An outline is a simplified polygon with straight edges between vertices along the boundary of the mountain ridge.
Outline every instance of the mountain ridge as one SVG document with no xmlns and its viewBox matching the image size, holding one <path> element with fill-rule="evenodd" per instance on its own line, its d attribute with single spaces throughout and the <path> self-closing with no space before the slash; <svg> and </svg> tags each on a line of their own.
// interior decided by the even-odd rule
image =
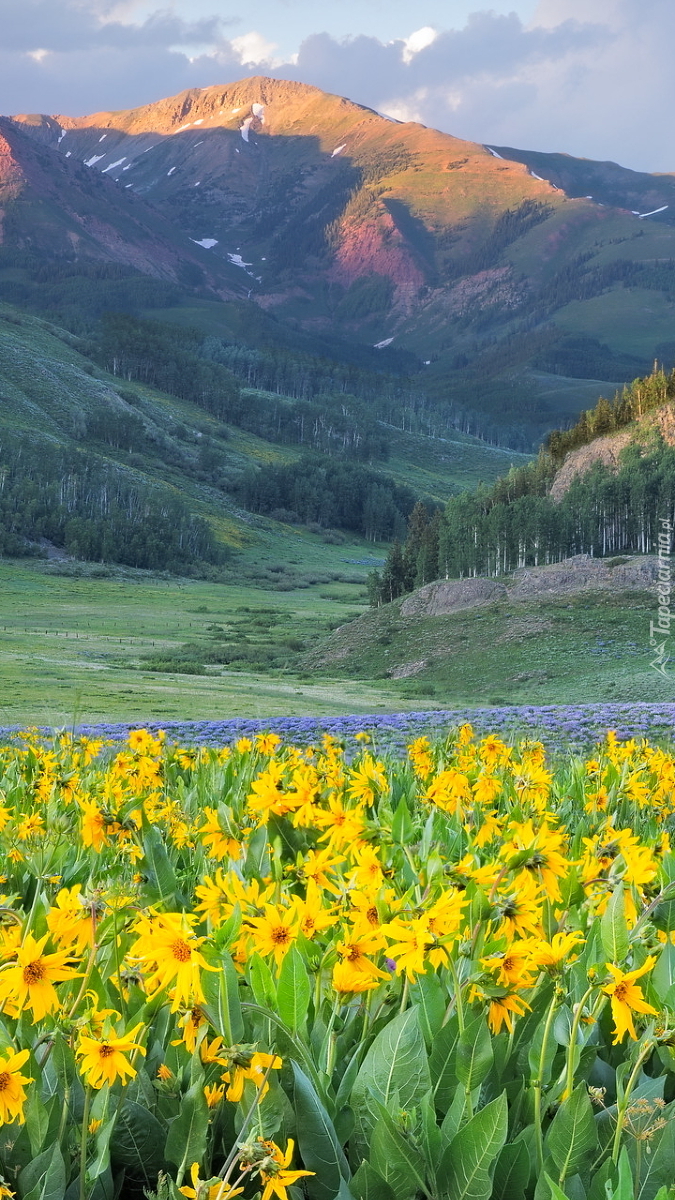
<svg viewBox="0 0 675 1200">
<path fill-rule="evenodd" d="M 286 327 L 314 336 L 339 338 L 377 348 L 384 365 L 394 349 L 416 356 L 415 383 L 440 407 L 449 394 L 460 407 L 485 413 L 494 424 L 522 430 L 523 445 L 574 416 L 593 394 L 644 373 L 655 357 L 674 362 L 675 177 L 644 175 L 621 167 L 468 142 L 414 122 L 396 122 L 363 105 L 305 84 L 254 76 L 228 84 L 188 90 L 140 108 L 75 117 L 20 114 L 8 120 L 10 129 L 95 178 L 103 173 L 118 210 L 142 202 L 189 252 L 190 273 L 216 296 L 235 295 L 249 299 Z M 604 179 L 602 197 L 588 178 Z"/>
</svg>

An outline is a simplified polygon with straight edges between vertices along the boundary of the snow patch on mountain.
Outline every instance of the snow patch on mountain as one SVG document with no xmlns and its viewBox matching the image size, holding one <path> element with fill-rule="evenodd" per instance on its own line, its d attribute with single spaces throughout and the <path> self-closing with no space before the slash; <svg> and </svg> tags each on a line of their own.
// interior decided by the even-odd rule
<svg viewBox="0 0 675 1200">
<path fill-rule="evenodd" d="M 176 169 L 176 167 L 174 165 L 167 173 L 167 177 L 171 176 L 174 172 Z"/>
<path fill-rule="evenodd" d="M 92 167 L 106 156 L 103 154 L 100 155 L 94 155 L 89 159 L 84 161 L 84 165 L 88 167 Z"/>
<path fill-rule="evenodd" d="M 334 149 L 332 153 L 331 152 L 331 157 L 334 157 L 340 154 L 345 148 L 347 144 L 342 144 Z"/>
<path fill-rule="evenodd" d="M 503 161 L 503 156 L 502 156 L 488 145 L 485 145 L 484 148 L 493 156 L 498 159 L 502 159 Z"/>
<path fill-rule="evenodd" d="M 122 165 L 126 160 L 126 155 L 124 157 L 111 164 L 102 171 L 102 173 L 106 173 Z"/>
<path fill-rule="evenodd" d="M 253 277 L 253 272 L 249 269 L 253 264 L 244 262 L 241 255 L 237 253 L 235 254 L 228 253 L 227 256 L 228 260 L 234 265 L 246 271 L 246 273 Z"/>
<path fill-rule="evenodd" d="M 642 213 L 638 214 L 640 219 L 654 215 L 655 215 L 668 209 L 669 205 L 666 204 L 656 209 L 646 213 Z"/>
<path fill-rule="evenodd" d="M 263 125 L 265 123 L 264 110 L 265 106 L 259 103 L 253 103 L 251 107 L 252 111 L 254 117 L 258 118 Z"/>
<path fill-rule="evenodd" d="M 98 139 L 99 143 L 100 143 L 108 137 L 107 133 L 105 133 Z"/>
<path fill-rule="evenodd" d="M 240 127 L 240 133 L 243 140 L 247 143 L 249 142 L 250 127 L 254 117 L 247 117 L 244 121 Z"/>
<path fill-rule="evenodd" d="M 196 244 L 206 249 L 212 248 L 218 244 L 218 240 L 213 238 L 205 238 L 200 240 L 196 239 L 190 239 Z"/>
<path fill-rule="evenodd" d="M 393 342 L 394 338 L 391 337 L 374 344 L 373 348 L 380 349 L 385 348 Z"/>
<path fill-rule="evenodd" d="M 66 129 L 61 128 L 60 134 L 57 143 L 57 145 L 59 145 L 67 133 Z"/>
</svg>

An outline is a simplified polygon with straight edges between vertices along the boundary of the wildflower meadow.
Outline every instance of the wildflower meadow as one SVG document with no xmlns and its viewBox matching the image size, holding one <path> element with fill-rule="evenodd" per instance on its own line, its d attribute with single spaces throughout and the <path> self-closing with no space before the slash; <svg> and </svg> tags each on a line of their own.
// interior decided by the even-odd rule
<svg viewBox="0 0 675 1200">
<path fill-rule="evenodd" d="M 304 1200 L 666 1200 L 675 1194 L 675 857 L 669 842 L 675 808 L 675 754 L 642 738 L 622 740 L 610 732 L 589 755 L 570 749 L 549 762 L 544 744 L 525 738 L 512 743 L 464 725 L 380 754 L 366 732 L 348 755 L 334 734 L 299 746 L 264 731 L 220 746 L 175 744 L 162 731 L 132 730 L 123 744 L 70 733 L 46 740 L 29 730 L 0 750 L 0 836 L 3 866 L 0 907 L 0 1195 L 32 1200 L 129 1200 L 153 1195 L 169 1200 Z"/>
</svg>

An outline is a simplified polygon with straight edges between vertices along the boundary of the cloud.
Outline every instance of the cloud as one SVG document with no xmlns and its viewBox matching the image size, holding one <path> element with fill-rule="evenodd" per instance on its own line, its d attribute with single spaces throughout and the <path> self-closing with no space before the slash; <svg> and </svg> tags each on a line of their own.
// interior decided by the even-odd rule
<svg viewBox="0 0 675 1200">
<path fill-rule="evenodd" d="M 460 30 L 419 26 L 405 38 L 388 42 L 364 34 L 340 40 L 318 30 L 306 38 L 286 64 L 274 58 L 277 48 L 266 35 L 258 8 L 259 31 L 213 16 L 198 20 L 182 19 L 172 7 L 139 18 L 139 0 L 21 0 L 0 0 L 0 112 L 36 111 L 78 113 L 144 104 L 187 88 L 229 82 L 253 71 L 301 81 L 341 94 L 402 120 L 416 120 L 473 141 L 543 150 L 559 150 L 586 157 L 615 160 L 640 170 L 675 171 L 675 139 L 669 115 L 675 105 L 675 77 L 670 60 L 675 34 L 674 0 L 573 0 L 539 0 L 531 21 L 525 25 L 515 13 L 474 12 Z"/>
</svg>

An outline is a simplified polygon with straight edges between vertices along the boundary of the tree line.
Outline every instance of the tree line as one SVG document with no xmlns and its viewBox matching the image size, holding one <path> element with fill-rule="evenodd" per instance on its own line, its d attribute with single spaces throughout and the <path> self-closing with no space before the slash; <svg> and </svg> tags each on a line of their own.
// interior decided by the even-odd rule
<svg viewBox="0 0 675 1200">
<path fill-rule="evenodd" d="M 653 552 L 657 544 L 661 520 L 675 521 L 675 447 L 668 445 L 656 429 L 647 444 L 631 443 L 621 452 L 616 472 L 599 462 L 574 479 L 562 498 L 555 501 L 549 491 L 564 452 L 592 440 L 592 429 L 603 433 L 619 428 L 675 396 L 675 377 L 656 370 L 648 378 L 637 380 L 616 397 L 613 406 L 602 400 L 569 431 L 555 431 L 535 461 L 511 471 L 492 485 L 451 497 L 442 513 L 419 504 L 411 511 L 406 537 L 392 546 L 382 571 L 373 573 L 368 584 L 373 604 L 386 603 L 434 579 L 500 574 L 529 565 L 546 565 L 583 552 L 595 556 Z"/>
<path fill-rule="evenodd" d="M 86 452 L 2 431 L 0 438 L 0 552 L 11 555 L 34 554 L 41 539 L 46 539 L 76 558 L 181 573 L 198 564 L 221 564 L 226 556 L 207 522 L 191 513 L 184 501 L 166 486 L 146 484 L 125 471 Z"/>
<path fill-rule="evenodd" d="M 251 468 L 237 484 L 237 496 L 247 509 L 289 522 L 315 523 L 325 528 L 336 527 L 356 533 L 371 541 L 391 540 L 405 535 L 406 521 L 415 504 L 415 496 L 409 488 L 399 485 L 390 477 L 357 463 L 308 455 L 291 464 L 266 465 L 264 469 Z"/>
</svg>

